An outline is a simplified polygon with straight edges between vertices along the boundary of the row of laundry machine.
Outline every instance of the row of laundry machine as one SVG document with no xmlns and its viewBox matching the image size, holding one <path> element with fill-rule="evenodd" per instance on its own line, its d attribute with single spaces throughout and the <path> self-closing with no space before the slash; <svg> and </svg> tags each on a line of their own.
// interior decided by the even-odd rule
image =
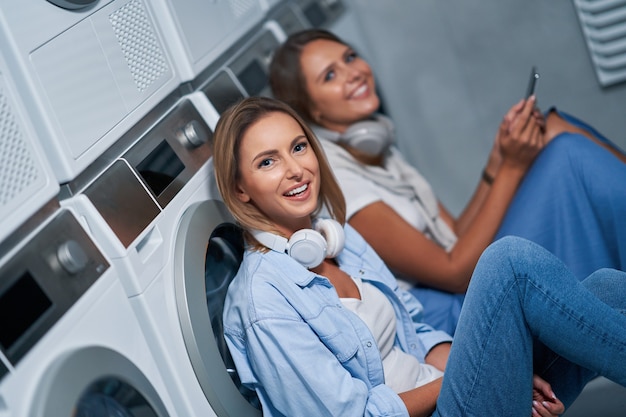
<svg viewBox="0 0 626 417">
<path fill-rule="evenodd" d="M 19 2 L 0 0 L 0 283 L 0 417 L 96 417 L 253 416 L 262 414 L 256 396 L 240 385 L 221 332 L 221 313 L 226 289 L 243 256 L 242 235 L 218 195 L 212 179 L 210 139 L 221 112 L 234 101 L 249 95 L 267 94 L 267 70 L 273 51 L 290 33 L 314 25 L 349 31 L 358 30 L 349 7 L 340 0 L 24 0 Z"/>
</svg>

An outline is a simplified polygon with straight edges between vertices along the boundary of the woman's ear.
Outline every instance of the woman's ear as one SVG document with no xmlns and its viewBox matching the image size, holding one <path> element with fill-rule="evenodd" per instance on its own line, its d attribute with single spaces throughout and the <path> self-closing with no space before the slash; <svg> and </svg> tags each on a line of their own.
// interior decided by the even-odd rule
<svg viewBox="0 0 626 417">
<path fill-rule="evenodd" d="M 242 203 L 247 203 L 251 200 L 249 195 L 238 185 L 236 185 L 235 188 L 235 194 L 238 200 L 239 199 Z"/>
</svg>

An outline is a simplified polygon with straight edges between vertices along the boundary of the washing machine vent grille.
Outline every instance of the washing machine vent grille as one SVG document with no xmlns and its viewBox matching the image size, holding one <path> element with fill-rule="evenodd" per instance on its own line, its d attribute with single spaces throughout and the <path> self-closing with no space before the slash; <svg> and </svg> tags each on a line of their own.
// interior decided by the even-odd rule
<svg viewBox="0 0 626 417">
<path fill-rule="evenodd" d="M 235 17 L 238 18 L 246 14 L 250 9 L 254 7 L 257 2 L 254 0 L 230 0 L 230 5 L 232 10 Z"/>
<path fill-rule="evenodd" d="M 141 1 L 134 0 L 112 13 L 109 18 L 126 59 L 129 67 L 139 91 L 143 91 L 168 71 L 168 66 L 161 46 L 155 33 L 153 25 Z"/>
<path fill-rule="evenodd" d="M 0 208 L 6 205 L 38 179 L 39 171 L 34 161 L 24 140 L 23 134 L 14 116 L 9 102 L 0 85 L 0 204 Z"/>
<path fill-rule="evenodd" d="M 575 0 L 574 2 L 592 61 L 599 81 L 603 87 L 626 81 L 626 0 Z"/>
</svg>

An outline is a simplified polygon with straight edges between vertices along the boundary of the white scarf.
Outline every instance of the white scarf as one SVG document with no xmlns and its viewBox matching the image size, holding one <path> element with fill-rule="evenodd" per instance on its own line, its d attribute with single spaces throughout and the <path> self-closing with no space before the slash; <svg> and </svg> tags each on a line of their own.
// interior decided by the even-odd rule
<svg viewBox="0 0 626 417">
<path fill-rule="evenodd" d="M 393 162 L 401 175 L 402 180 L 398 180 L 386 169 L 381 167 L 366 165 L 358 162 L 347 150 L 333 142 L 334 137 L 328 137 L 327 129 L 321 129 L 317 126 L 311 126 L 326 149 L 330 164 L 333 169 L 343 168 L 358 172 L 361 176 L 385 189 L 392 190 L 395 194 L 404 196 L 408 199 L 416 199 L 416 207 L 426 224 L 425 234 L 447 251 L 450 251 L 458 239 L 455 234 L 440 216 L 437 198 L 428 182 L 422 177 L 416 169 L 405 161 L 398 150 L 393 147 L 389 148 L 388 152 L 385 158 L 385 164 Z"/>
</svg>

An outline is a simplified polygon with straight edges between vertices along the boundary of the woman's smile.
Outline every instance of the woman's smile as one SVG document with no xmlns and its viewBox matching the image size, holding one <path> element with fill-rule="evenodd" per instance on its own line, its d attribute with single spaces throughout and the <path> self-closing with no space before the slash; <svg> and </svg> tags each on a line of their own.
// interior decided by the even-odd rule
<svg viewBox="0 0 626 417">
<path fill-rule="evenodd" d="M 348 97 L 348 99 L 357 99 L 361 98 L 366 97 L 369 92 L 369 88 L 367 84 L 363 82 L 363 84 L 355 89 Z"/>
<path fill-rule="evenodd" d="M 308 184 L 303 184 L 303 185 L 293 189 L 284 194 L 289 197 L 292 197 L 296 196 L 301 197 L 304 192 L 308 190 Z"/>
</svg>

